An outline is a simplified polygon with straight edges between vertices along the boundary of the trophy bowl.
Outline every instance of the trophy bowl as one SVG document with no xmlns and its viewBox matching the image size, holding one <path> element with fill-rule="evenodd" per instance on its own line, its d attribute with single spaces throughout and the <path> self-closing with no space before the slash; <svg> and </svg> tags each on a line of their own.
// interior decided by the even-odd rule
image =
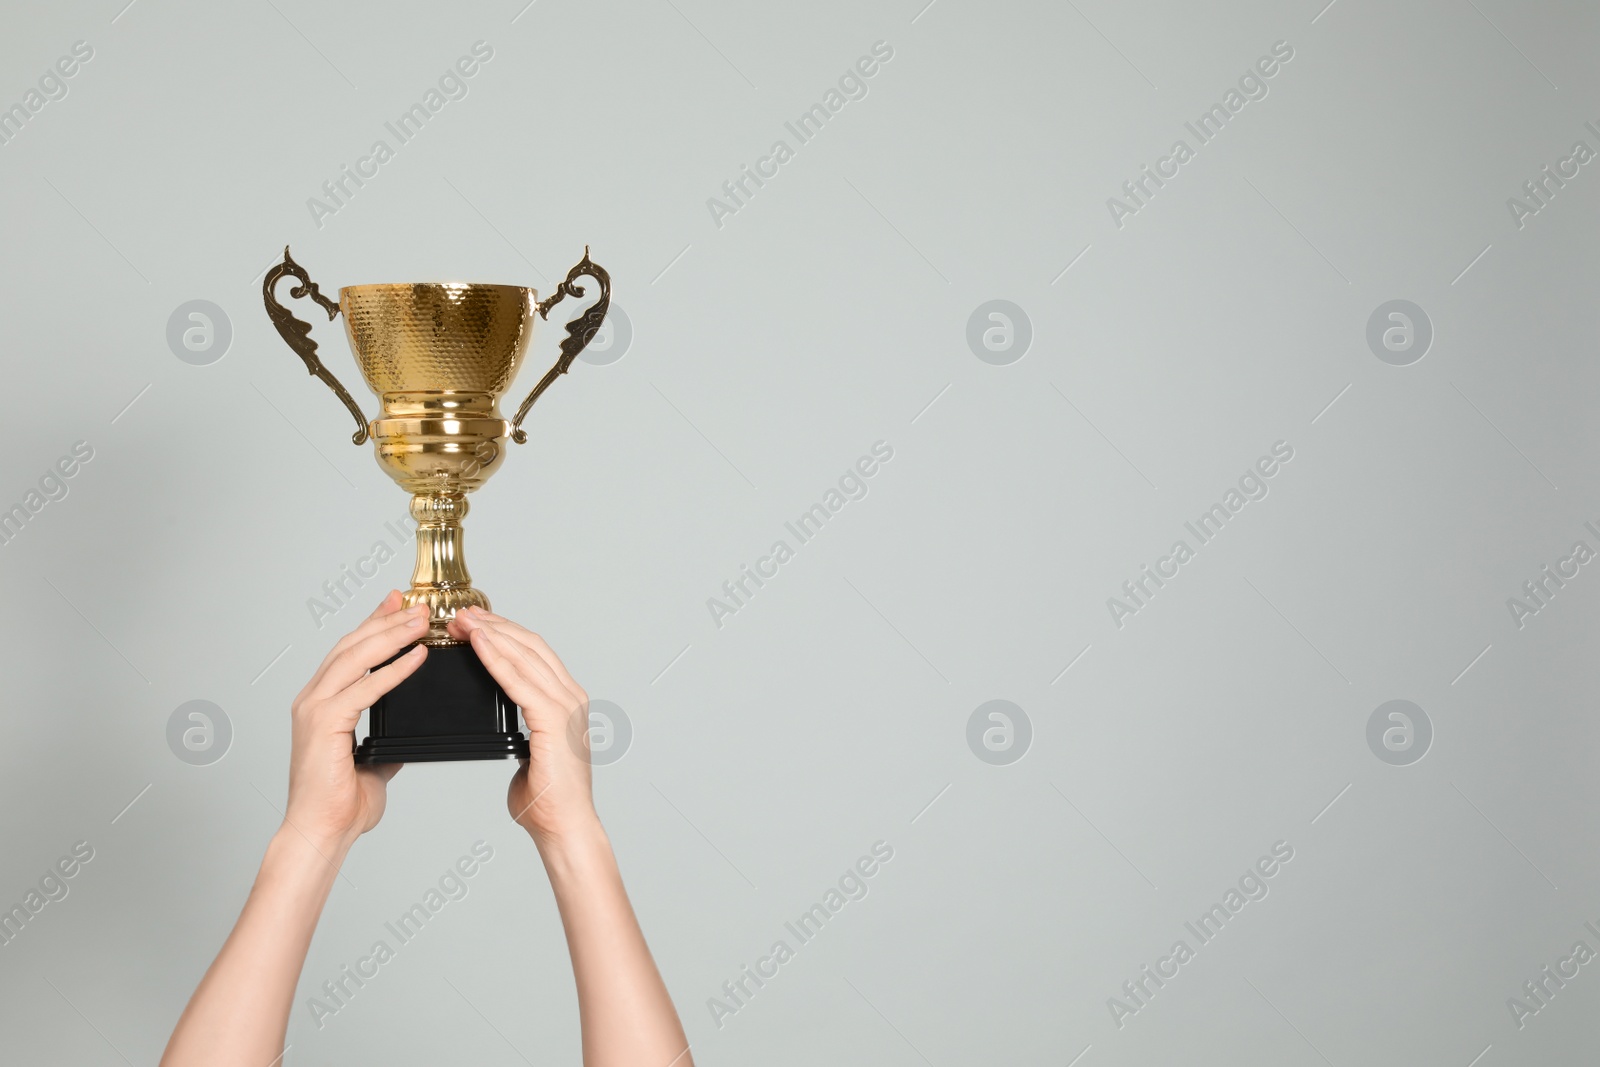
<svg viewBox="0 0 1600 1067">
<path fill-rule="evenodd" d="M 417 557 L 410 588 L 403 594 L 406 606 L 424 604 L 429 610 L 428 631 L 420 641 L 431 648 L 423 666 L 371 707 L 371 735 L 357 748 L 356 762 L 395 762 L 528 756 L 527 742 L 516 725 L 515 708 L 466 644 L 451 637 L 447 627 L 457 611 L 470 605 L 489 609 L 489 599 L 473 585 L 462 552 L 462 522 L 468 511 L 466 494 L 479 488 L 504 460 L 506 437 L 522 444 L 527 438 L 520 424 L 535 401 L 595 335 L 609 305 L 610 276 L 585 255 L 547 301 L 529 287 L 477 283 L 397 283 L 342 287 L 338 304 L 325 297 L 285 248 L 284 261 L 267 272 L 262 291 L 269 318 L 312 375 L 328 384 L 357 421 L 356 445 L 372 439 L 378 464 L 411 498 L 409 511 L 416 522 Z M 370 423 L 336 377 L 322 364 L 308 326 L 277 301 L 274 288 L 284 276 L 297 279 L 291 298 L 311 297 L 331 319 L 343 313 L 347 338 L 363 378 L 382 406 L 382 414 Z M 538 321 L 563 297 L 585 295 L 577 279 L 587 276 L 599 281 L 598 300 L 566 326 L 560 357 L 508 421 L 500 411 L 500 400 L 515 379 Z"/>
<path fill-rule="evenodd" d="M 512 429 L 498 409 L 499 400 L 516 375 L 532 337 L 538 297 L 534 290 L 516 286 L 466 283 L 360 285 L 341 288 L 339 306 L 345 320 L 346 333 L 364 380 L 383 405 L 383 413 L 370 427 L 380 465 L 402 488 L 414 493 L 447 489 L 469 491 L 478 487 L 501 462 L 500 442 Z"/>
</svg>

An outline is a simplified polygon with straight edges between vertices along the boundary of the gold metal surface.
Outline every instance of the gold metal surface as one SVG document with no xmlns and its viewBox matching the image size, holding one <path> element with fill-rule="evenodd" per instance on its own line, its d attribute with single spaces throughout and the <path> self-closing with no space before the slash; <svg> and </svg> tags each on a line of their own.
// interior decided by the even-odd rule
<svg viewBox="0 0 1600 1067">
<path fill-rule="evenodd" d="M 488 608 L 488 598 L 473 586 L 462 555 L 462 520 L 469 510 L 465 495 L 481 486 L 503 461 L 505 438 L 526 441 L 520 423 L 535 400 L 595 336 L 609 305 L 610 275 L 585 255 L 548 300 L 539 303 L 535 290 L 517 286 L 470 283 L 405 283 L 349 286 L 341 289 L 338 305 L 322 295 L 285 248 L 284 261 L 268 272 L 262 290 L 268 313 L 280 334 L 314 374 L 330 386 L 358 420 L 357 445 L 372 437 L 379 465 L 412 497 L 410 512 L 418 524 L 416 564 L 405 604 L 427 604 L 430 614 L 426 645 L 456 644 L 445 629 L 457 610 L 470 605 Z M 382 415 L 368 425 L 359 408 L 317 356 L 309 327 L 276 301 L 273 288 L 284 277 L 295 277 L 291 298 L 310 296 L 332 318 L 343 311 L 347 337 L 363 377 L 382 405 Z M 567 327 L 559 359 L 523 403 L 513 423 L 502 417 L 498 401 L 517 375 L 537 321 L 565 296 L 584 296 L 578 277 L 592 276 L 599 282 L 599 299 Z"/>
<path fill-rule="evenodd" d="M 344 313 L 347 337 L 367 384 L 380 398 L 391 392 L 422 390 L 498 394 L 507 390 L 531 339 L 536 292 L 518 286 L 459 283 L 355 285 L 340 289 L 339 309 Z"/>
</svg>

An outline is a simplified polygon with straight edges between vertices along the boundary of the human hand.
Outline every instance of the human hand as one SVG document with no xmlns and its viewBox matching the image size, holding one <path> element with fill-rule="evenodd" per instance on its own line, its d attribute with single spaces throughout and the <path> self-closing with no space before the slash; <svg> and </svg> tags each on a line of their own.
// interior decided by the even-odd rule
<svg viewBox="0 0 1600 1067">
<path fill-rule="evenodd" d="M 469 641 L 486 668 L 521 710 L 529 733 L 530 759 L 523 761 L 508 790 L 508 810 L 542 847 L 599 825 L 593 805 L 591 767 L 589 759 L 588 697 L 542 637 L 500 616 L 472 606 L 457 612 L 449 627 L 452 636 Z"/>
<path fill-rule="evenodd" d="M 364 622 L 338 641 L 292 704 L 292 745 L 289 791 L 285 820 L 321 850 L 342 850 L 379 821 L 385 807 L 386 785 L 402 765 L 382 764 L 357 767 L 353 761 L 354 732 L 362 711 L 416 670 L 426 658 L 425 646 L 420 645 L 388 666 L 372 670 L 426 633 L 427 609 L 419 606 L 401 610 L 401 594 L 392 590 Z"/>
</svg>

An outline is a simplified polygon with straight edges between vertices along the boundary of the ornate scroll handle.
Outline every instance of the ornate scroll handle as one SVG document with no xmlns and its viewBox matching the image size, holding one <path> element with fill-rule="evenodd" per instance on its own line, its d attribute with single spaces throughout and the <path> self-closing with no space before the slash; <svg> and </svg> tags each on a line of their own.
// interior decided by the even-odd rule
<svg viewBox="0 0 1600 1067">
<path fill-rule="evenodd" d="M 309 373 L 327 384 L 348 409 L 358 424 L 358 429 L 352 437 L 353 444 L 360 445 L 368 440 L 368 422 L 360 409 L 333 373 L 324 366 L 317 354 L 317 345 L 310 337 L 311 325 L 298 319 L 275 299 L 274 285 L 285 276 L 296 278 L 300 283 L 289 290 L 290 297 L 297 299 L 308 295 L 326 311 L 330 321 L 339 314 L 339 305 L 321 294 L 316 283 L 311 282 L 305 270 L 292 259 L 286 245 L 283 261 L 269 270 L 263 282 L 263 297 L 267 312 L 277 330 L 289 346 L 304 362 Z"/>
<path fill-rule="evenodd" d="M 566 325 L 567 336 L 560 342 L 560 357 L 520 406 L 512 422 L 514 440 L 520 444 L 526 442 L 527 436 L 521 425 L 532 405 L 558 376 L 567 372 L 573 361 L 592 340 L 605 318 L 609 305 L 611 286 L 608 272 L 589 258 L 587 245 L 583 259 L 573 267 L 551 297 L 536 305 L 539 318 L 547 318 L 550 308 L 566 296 L 583 297 L 586 288 L 573 283 L 581 276 L 588 275 L 598 280 L 600 288 L 599 298 L 579 316 Z"/>
</svg>

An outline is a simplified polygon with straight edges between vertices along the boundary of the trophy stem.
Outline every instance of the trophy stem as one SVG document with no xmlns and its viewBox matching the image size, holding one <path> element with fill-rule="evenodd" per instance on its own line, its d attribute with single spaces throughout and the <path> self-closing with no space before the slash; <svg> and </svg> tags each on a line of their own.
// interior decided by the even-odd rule
<svg viewBox="0 0 1600 1067">
<path fill-rule="evenodd" d="M 406 605 L 427 604 L 430 612 L 429 630 L 420 642 L 431 647 L 428 656 L 414 672 L 370 705 L 369 736 L 355 749 L 356 764 L 374 764 L 514 758 L 528 759 L 528 740 L 519 728 L 517 707 L 487 670 L 469 644 L 450 638 L 446 627 L 457 610 L 473 605 L 489 608 L 488 598 L 474 588 L 462 554 L 462 520 L 469 509 L 463 492 L 442 487 L 412 496 L 410 511 L 416 522 L 417 555 L 412 587 L 403 595 Z"/>
<path fill-rule="evenodd" d="M 411 588 L 404 595 L 404 605 L 425 604 L 429 609 L 429 629 L 421 643 L 436 647 L 463 644 L 448 634 L 447 627 L 455 612 L 467 606 L 489 607 L 488 599 L 471 585 L 471 577 L 463 558 L 461 521 L 469 510 L 464 494 L 447 492 L 425 492 L 413 495 L 409 510 L 417 525 L 416 535 L 417 553 Z"/>
</svg>

